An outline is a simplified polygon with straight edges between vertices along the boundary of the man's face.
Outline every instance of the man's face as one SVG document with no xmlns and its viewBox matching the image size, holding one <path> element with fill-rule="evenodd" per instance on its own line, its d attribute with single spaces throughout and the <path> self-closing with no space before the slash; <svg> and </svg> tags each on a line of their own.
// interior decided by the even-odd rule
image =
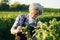
<svg viewBox="0 0 60 40">
<path fill-rule="evenodd" d="M 32 18 L 36 18 L 38 16 L 39 12 L 39 10 L 32 8 L 30 11 L 31 16 Z"/>
</svg>

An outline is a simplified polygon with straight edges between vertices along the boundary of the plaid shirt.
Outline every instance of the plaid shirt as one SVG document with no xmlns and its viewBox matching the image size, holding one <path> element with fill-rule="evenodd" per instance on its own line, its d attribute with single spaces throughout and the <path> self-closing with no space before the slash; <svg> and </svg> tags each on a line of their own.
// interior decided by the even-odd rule
<svg viewBox="0 0 60 40">
<path fill-rule="evenodd" d="M 12 28 L 16 28 L 15 29 L 19 26 L 31 24 L 29 25 L 32 27 L 36 26 L 36 23 L 39 21 L 37 17 L 36 19 L 32 21 L 33 20 L 29 20 L 28 15 L 24 14 L 20 14 L 22 15 L 18 15 L 18 17 L 17 17 L 15 22 L 12 27 Z"/>
</svg>

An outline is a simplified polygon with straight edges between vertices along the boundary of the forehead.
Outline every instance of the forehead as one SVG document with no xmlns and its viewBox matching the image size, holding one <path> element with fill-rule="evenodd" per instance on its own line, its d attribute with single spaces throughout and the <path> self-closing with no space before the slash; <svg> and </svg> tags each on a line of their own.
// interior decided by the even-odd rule
<svg viewBox="0 0 60 40">
<path fill-rule="evenodd" d="M 31 8 L 31 10 L 38 11 L 39 11 L 39 10 L 35 8 Z"/>
</svg>

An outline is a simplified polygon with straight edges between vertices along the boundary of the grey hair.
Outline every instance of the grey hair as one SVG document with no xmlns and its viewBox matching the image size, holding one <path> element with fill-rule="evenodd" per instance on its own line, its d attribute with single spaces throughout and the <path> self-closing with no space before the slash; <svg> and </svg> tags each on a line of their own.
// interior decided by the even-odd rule
<svg viewBox="0 0 60 40">
<path fill-rule="evenodd" d="M 43 6 L 38 3 L 32 3 L 31 5 L 30 3 L 29 10 L 32 8 L 38 9 L 39 10 L 39 14 L 42 14 L 43 10 Z"/>
</svg>

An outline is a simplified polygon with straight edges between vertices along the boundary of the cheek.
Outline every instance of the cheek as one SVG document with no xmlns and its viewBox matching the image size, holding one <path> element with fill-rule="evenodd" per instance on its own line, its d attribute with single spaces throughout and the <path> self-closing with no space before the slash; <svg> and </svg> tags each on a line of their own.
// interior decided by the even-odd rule
<svg viewBox="0 0 60 40">
<path fill-rule="evenodd" d="M 37 17 L 39 15 L 36 15 L 36 13 L 39 14 L 36 12 L 32 11 L 31 16 L 33 17 Z"/>
<path fill-rule="evenodd" d="M 31 10 L 31 13 L 35 13 L 35 11 Z"/>
<path fill-rule="evenodd" d="M 35 13 L 36 11 L 32 9 L 30 11 L 31 13 Z"/>
</svg>

